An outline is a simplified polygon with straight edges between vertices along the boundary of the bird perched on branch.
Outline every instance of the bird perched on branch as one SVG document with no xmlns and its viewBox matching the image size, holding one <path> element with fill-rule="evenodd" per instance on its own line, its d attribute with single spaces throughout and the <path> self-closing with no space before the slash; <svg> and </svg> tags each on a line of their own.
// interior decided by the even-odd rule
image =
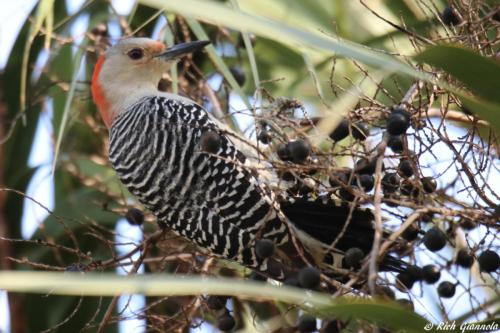
<svg viewBox="0 0 500 333">
<path fill-rule="evenodd" d="M 160 226 L 170 229 L 194 243 L 210 255 L 235 261 L 277 279 L 283 279 L 287 273 L 309 265 L 315 266 L 328 273 L 327 267 L 341 267 L 341 254 L 349 248 L 358 246 L 366 255 L 370 251 L 374 233 L 371 212 L 357 208 L 350 214 L 349 207 L 302 200 L 279 202 L 261 181 L 260 176 L 248 170 L 243 145 L 245 140 L 229 130 L 200 106 L 188 98 L 157 90 L 158 82 L 176 59 L 189 53 L 202 50 L 210 42 L 198 41 L 175 45 L 168 48 L 162 43 L 146 38 L 128 38 L 120 41 L 98 59 L 92 78 L 92 95 L 110 134 L 109 160 L 122 182 L 137 199 L 156 216 Z M 392 257 L 387 257 L 381 261 L 380 269 L 403 271 L 407 268 L 404 263 Z M 274 244 L 276 250 L 269 256 L 258 254 L 255 246 L 260 239 Z M 329 246 L 343 232 L 335 248 Z M 324 263 L 327 253 L 334 262 Z M 350 215 L 350 225 L 342 230 Z"/>
</svg>

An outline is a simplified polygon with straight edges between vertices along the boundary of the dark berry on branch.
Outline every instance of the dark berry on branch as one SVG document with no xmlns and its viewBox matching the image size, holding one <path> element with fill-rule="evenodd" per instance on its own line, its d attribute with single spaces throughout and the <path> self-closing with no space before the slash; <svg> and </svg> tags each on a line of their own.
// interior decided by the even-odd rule
<svg viewBox="0 0 500 333">
<path fill-rule="evenodd" d="M 440 297 L 445 298 L 450 298 L 454 296 L 456 289 L 456 285 L 448 281 L 442 281 L 438 286 L 437 290 Z"/>
<path fill-rule="evenodd" d="M 214 310 L 220 310 L 226 307 L 227 297 L 221 296 L 209 296 L 207 299 L 207 305 L 209 309 Z"/>
<path fill-rule="evenodd" d="M 352 134 L 355 139 L 363 141 L 364 140 L 369 136 L 370 130 L 369 132 L 369 128 L 365 123 L 359 122 L 352 125 Z"/>
<path fill-rule="evenodd" d="M 362 250 L 356 247 L 354 247 L 347 250 L 343 259 L 344 265 L 345 263 L 345 268 L 349 268 L 358 269 L 361 267 L 361 263 L 365 256 Z"/>
<path fill-rule="evenodd" d="M 486 250 L 479 255 L 478 260 L 481 271 L 490 272 L 495 272 L 500 266 L 500 259 L 499 255 L 495 252 L 490 250 Z"/>
<path fill-rule="evenodd" d="M 317 288 L 320 282 L 320 274 L 319 270 L 313 267 L 305 267 L 300 270 L 298 276 L 298 280 L 301 287 L 308 289 L 313 289 Z"/>
<path fill-rule="evenodd" d="M 356 166 L 355 171 L 360 174 L 374 174 L 376 170 L 376 167 L 377 159 L 373 159 L 369 160 L 365 158 L 359 160 L 356 164 Z M 383 163 L 382 165 L 382 171 L 384 168 Z"/>
<path fill-rule="evenodd" d="M 446 6 L 441 15 L 441 18 L 445 24 L 449 26 L 456 25 L 460 23 L 460 19 L 456 14 L 452 6 L 448 5 L 449 6 Z"/>
<path fill-rule="evenodd" d="M 397 279 L 396 284 L 399 288 L 400 289 L 404 291 L 406 289 L 411 289 L 414 284 L 416 281 L 410 274 L 406 272 L 402 272 L 397 275 L 396 278 Z"/>
<path fill-rule="evenodd" d="M 269 144 L 271 141 L 271 135 L 268 130 L 262 129 L 258 134 L 257 138 L 261 143 L 265 144 Z"/>
<path fill-rule="evenodd" d="M 444 233 L 440 229 L 436 228 L 430 228 L 432 229 L 428 230 L 424 236 L 423 240 L 424 244 L 430 251 L 435 252 L 441 250 L 446 244 L 446 237 Z"/>
<path fill-rule="evenodd" d="M 349 122 L 347 119 L 343 119 L 338 125 L 330 134 L 330 138 L 334 141 L 340 141 L 347 137 L 349 134 Z"/>
<path fill-rule="evenodd" d="M 144 215 L 141 210 L 134 208 L 130 208 L 126 213 L 125 218 L 129 224 L 134 225 L 142 225 L 144 222 Z"/>
<path fill-rule="evenodd" d="M 363 174 L 356 177 L 360 185 L 364 190 L 365 192 L 369 192 L 373 189 L 374 185 L 374 177 L 371 175 L 365 174 Z"/>
<path fill-rule="evenodd" d="M 248 277 L 250 280 L 259 281 L 267 281 L 267 277 L 257 272 L 253 271 Z"/>
<path fill-rule="evenodd" d="M 305 161 L 309 156 L 311 153 L 311 147 L 309 143 L 307 141 L 299 139 L 300 140 L 293 141 L 288 144 L 288 148 L 290 152 L 291 157 L 295 163 L 301 163 Z"/>
<path fill-rule="evenodd" d="M 405 134 L 410 125 L 410 116 L 407 112 L 402 109 L 397 108 L 389 116 L 386 124 L 388 133 L 395 136 Z"/>
<path fill-rule="evenodd" d="M 267 239 L 261 239 L 256 242 L 255 248 L 256 254 L 259 258 L 264 259 L 269 257 L 273 255 L 275 249 L 275 245 L 274 244 L 271 240 Z"/>
<path fill-rule="evenodd" d="M 390 135 L 387 142 L 387 146 L 394 152 L 396 153 L 400 153 L 402 152 L 404 148 L 402 136 L 400 135 L 396 136 L 392 135 Z"/>
<path fill-rule="evenodd" d="M 416 281 L 421 281 L 423 278 L 423 272 L 422 268 L 412 265 L 414 266 L 409 266 L 407 270 L 408 274 Z"/>
<path fill-rule="evenodd" d="M 401 235 L 402 238 L 408 241 L 413 241 L 418 237 L 420 230 L 418 227 L 412 224 L 405 229 Z"/>
<path fill-rule="evenodd" d="M 338 192 L 338 195 L 342 200 L 350 202 L 351 201 L 355 198 L 355 195 L 350 192 L 346 189 L 344 188 L 340 188 Z"/>
<path fill-rule="evenodd" d="M 422 268 L 422 271 L 423 279 L 426 283 L 431 284 L 433 284 L 439 280 L 440 278 L 440 268 L 434 265 L 427 265 Z"/>
<path fill-rule="evenodd" d="M 284 161 L 288 161 L 291 160 L 291 154 L 289 148 L 287 144 L 279 144 L 276 149 L 276 152 L 279 158 Z"/>
<path fill-rule="evenodd" d="M 437 183 L 435 179 L 431 177 L 422 177 L 421 180 L 423 188 L 426 193 L 433 193 L 437 188 Z"/>
<path fill-rule="evenodd" d="M 299 318 L 297 328 L 299 332 L 304 333 L 308 333 L 316 331 L 317 327 L 316 318 L 312 316 L 308 315 L 303 315 Z"/>
<path fill-rule="evenodd" d="M 230 331 L 235 327 L 236 323 L 234 318 L 228 313 L 226 313 L 222 315 L 217 319 L 217 326 L 220 330 L 225 332 Z"/>
<path fill-rule="evenodd" d="M 400 184 L 400 180 L 399 176 L 395 173 L 386 173 L 383 177 L 381 183 L 382 189 L 384 193 L 388 194 L 393 193 L 398 189 Z"/>
<path fill-rule="evenodd" d="M 456 261 L 457 265 L 458 265 L 465 268 L 469 268 L 473 265 L 474 261 L 474 257 L 472 255 L 468 250 L 464 249 L 460 249 L 457 254 Z"/>
<path fill-rule="evenodd" d="M 401 176 L 406 177 L 410 177 L 414 174 L 413 167 L 412 163 L 407 159 L 401 159 L 399 164 L 398 167 L 398 172 Z"/>
<path fill-rule="evenodd" d="M 348 184 L 349 176 L 347 173 L 343 172 L 332 175 L 332 176 L 329 177 L 329 180 L 330 186 L 335 187 L 336 187 Z"/>
<path fill-rule="evenodd" d="M 206 131 L 201 135 L 200 140 L 200 144 L 201 150 L 207 152 L 207 153 L 216 154 L 220 148 L 221 144 L 220 135 L 213 131 Z"/>
</svg>

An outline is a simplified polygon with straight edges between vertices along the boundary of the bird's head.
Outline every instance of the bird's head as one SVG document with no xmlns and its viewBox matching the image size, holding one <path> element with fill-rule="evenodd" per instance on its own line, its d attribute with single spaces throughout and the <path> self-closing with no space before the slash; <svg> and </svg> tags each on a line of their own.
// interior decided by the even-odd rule
<svg viewBox="0 0 500 333">
<path fill-rule="evenodd" d="M 106 125 L 110 127 L 114 118 L 135 100 L 139 97 L 153 94 L 157 91 L 157 87 L 163 73 L 167 71 L 174 60 L 184 55 L 201 49 L 207 45 L 209 41 L 197 41 L 180 44 L 167 48 L 163 43 L 147 38 L 127 38 L 120 41 L 109 49 L 106 53 L 100 56 L 96 64 L 92 78 L 92 84 L 91 88 L 93 99 L 99 110 Z"/>
</svg>

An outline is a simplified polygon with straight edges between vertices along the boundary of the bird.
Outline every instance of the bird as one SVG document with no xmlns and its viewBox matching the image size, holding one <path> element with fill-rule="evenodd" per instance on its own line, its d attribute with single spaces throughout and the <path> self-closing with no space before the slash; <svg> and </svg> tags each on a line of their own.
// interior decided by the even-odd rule
<svg viewBox="0 0 500 333">
<path fill-rule="evenodd" d="M 123 184 L 156 218 L 160 227 L 169 229 L 193 243 L 205 253 L 220 258 L 235 261 L 262 274 L 280 280 L 301 268 L 311 266 L 318 267 L 327 274 L 328 268 L 341 267 L 342 254 L 351 247 L 359 247 L 368 255 L 374 238 L 373 215 L 369 210 L 357 208 L 350 214 L 349 206 L 306 200 L 282 200 L 272 193 L 261 178 L 265 177 L 248 169 L 249 156 L 255 153 L 242 137 L 220 122 L 202 107 L 187 97 L 157 90 L 162 75 L 181 57 L 202 50 L 210 41 L 193 41 L 169 46 L 149 38 L 130 37 L 121 39 L 98 58 L 92 77 L 91 90 L 93 100 L 109 132 L 109 161 Z M 380 269 L 398 272 L 405 271 L 408 267 L 403 261 L 387 255 L 381 262 Z M 270 257 L 258 256 L 255 244 L 264 239 L 272 242 L 276 249 Z M 330 245 L 338 236 L 339 240 L 333 250 Z M 331 262 L 325 264 L 328 253 Z M 343 228 L 349 218 L 350 224 Z"/>
</svg>

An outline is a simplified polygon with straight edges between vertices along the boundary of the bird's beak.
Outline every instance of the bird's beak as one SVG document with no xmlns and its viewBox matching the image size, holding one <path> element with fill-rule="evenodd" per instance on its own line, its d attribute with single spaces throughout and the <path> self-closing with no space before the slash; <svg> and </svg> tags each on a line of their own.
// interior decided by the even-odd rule
<svg viewBox="0 0 500 333">
<path fill-rule="evenodd" d="M 206 45 L 210 44 L 210 41 L 195 41 L 191 42 L 183 43 L 174 45 L 166 50 L 166 51 L 156 56 L 157 57 L 166 61 L 171 60 L 196 51 L 203 49 Z"/>
</svg>

